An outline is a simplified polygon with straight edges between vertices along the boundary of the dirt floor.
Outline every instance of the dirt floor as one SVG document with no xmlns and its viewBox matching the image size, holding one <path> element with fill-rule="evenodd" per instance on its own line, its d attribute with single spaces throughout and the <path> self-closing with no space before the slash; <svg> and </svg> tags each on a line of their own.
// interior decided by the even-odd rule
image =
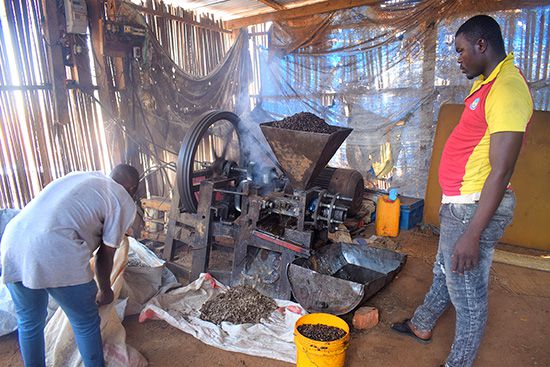
<svg viewBox="0 0 550 367">
<path fill-rule="evenodd" d="M 393 333 L 389 328 L 389 324 L 409 316 L 422 299 L 431 282 L 431 267 L 437 244 L 437 236 L 410 231 L 402 233 L 398 239 L 400 251 L 409 254 L 407 263 L 394 282 L 367 303 L 380 309 L 381 323 L 371 331 L 352 331 L 350 346 L 348 350 L 346 366 L 366 366 L 373 367 L 396 366 L 439 366 L 445 359 L 453 339 L 454 327 L 454 312 L 451 308 L 443 315 L 434 331 L 433 342 L 427 345 L 419 344 L 412 339 Z M 550 316 L 550 272 L 543 272 L 495 263 L 491 272 L 490 309 L 488 324 L 475 366 L 523 367 L 528 366 L 550 366 L 549 330 Z M 151 366 L 189 366 L 200 367 L 223 366 L 227 367 L 264 366 L 283 367 L 291 364 L 229 352 L 210 347 L 161 321 L 148 321 L 143 324 L 138 323 L 137 318 L 133 317 L 124 322 L 127 332 L 129 344 L 137 348 L 149 361 Z M 16 333 L 0 338 L 0 366 L 21 366 Z"/>
</svg>

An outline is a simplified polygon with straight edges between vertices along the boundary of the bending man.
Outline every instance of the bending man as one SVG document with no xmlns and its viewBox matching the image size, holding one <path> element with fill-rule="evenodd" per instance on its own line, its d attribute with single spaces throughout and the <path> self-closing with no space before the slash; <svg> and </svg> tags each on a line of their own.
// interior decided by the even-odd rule
<svg viewBox="0 0 550 367">
<path fill-rule="evenodd" d="M 20 349 L 25 366 L 45 366 L 45 351 L 44 330 L 47 313 L 48 294 L 54 298 L 66 314 L 71 324 L 79 351 L 86 367 L 104 366 L 98 306 L 113 302 L 113 293 L 110 286 L 110 277 L 114 254 L 124 235 L 134 220 L 136 209 L 133 198 L 138 186 L 139 176 L 135 168 L 127 165 L 117 165 L 109 177 L 99 172 L 73 172 L 48 184 L 6 227 L 1 244 L 2 277 L 10 292 L 16 308 Z M 89 263 L 92 253 L 96 251 L 96 275 L 98 282 L 97 287 Z"/>
</svg>

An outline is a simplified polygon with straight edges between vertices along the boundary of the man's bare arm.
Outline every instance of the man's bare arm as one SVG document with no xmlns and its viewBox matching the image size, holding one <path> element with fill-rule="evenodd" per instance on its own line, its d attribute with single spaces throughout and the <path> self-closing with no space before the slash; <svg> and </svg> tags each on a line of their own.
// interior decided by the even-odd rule
<svg viewBox="0 0 550 367">
<path fill-rule="evenodd" d="M 96 301 L 99 305 L 109 304 L 113 301 L 114 295 L 111 288 L 110 277 L 112 271 L 114 255 L 117 249 L 101 244 L 96 254 L 95 269 L 96 276 L 99 288 Z"/>
</svg>

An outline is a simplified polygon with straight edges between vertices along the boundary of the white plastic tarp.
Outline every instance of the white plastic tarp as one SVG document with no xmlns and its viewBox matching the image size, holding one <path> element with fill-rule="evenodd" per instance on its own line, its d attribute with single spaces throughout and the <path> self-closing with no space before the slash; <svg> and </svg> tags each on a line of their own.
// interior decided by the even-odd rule
<svg viewBox="0 0 550 367">
<path fill-rule="evenodd" d="M 164 265 L 165 262 L 157 257 L 153 252 L 140 242 L 129 236 L 129 243 L 128 264 L 124 273 L 124 283 L 122 287 L 120 296 L 123 298 L 128 298 L 128 304 L 124 315 L 130 315 L 139 314 L 146 302 L 159 292 L 161 287 L 179 285 L 176 278 Z"/>
<path fill-rule="evenodd" d="M 0 336 L 6 335 L 16 330 L 17 330 L 17 321 L 15 307 L 10 293 L 5 284 L 0 283 Z M 48 307 L 47 312 L 48 312 L 46 322 L 50 320 L 59 306 L 55 300 L 51 297 L 49 297 Z"/>
<path fill-rule="evenodd" d="M 293 339 L 294 326 L 297 319 L 307 313 L 300 305 L 293 302 L 281 300 L 275 300 L 279 308 L 267 319 L 262 320 L 260 324 L 248 324 L 236 325 L 224 322 L 219 326 L 207 321 L 203 321 L 199 317 L 202 304 L 219 293 L 226 291 L 227 287 L 216 280 L 209 274 L 202 274 L 199 278 L 188 286 L 164 292 L 154 297 L 145 307 L 140 315 L 140 322 L 150 319 L 160 319 L 181 330 L 192 335 L 196 338 L 207 344 L 224 350 L 281 360 L 286 362 L 295 363 L 296 357 L 296 351 Z"/>
<path fill-rule="evenodd" d="M 0 336 L 6 335 L 16 330 L 17 328 L 17 322 L 15 308 L 13 301 L 9 292 L 5 284 L 0 284 Z"/>
</svg>

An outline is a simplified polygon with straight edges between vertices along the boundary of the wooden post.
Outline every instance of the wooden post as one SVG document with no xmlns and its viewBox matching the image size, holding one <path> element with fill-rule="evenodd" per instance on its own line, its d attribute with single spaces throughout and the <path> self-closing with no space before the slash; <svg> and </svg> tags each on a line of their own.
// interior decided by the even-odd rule
<svg viewBox="0 0 550 367">
<path fill-rule="evenodd" d="M 94 56 L 94 63 L 96 71 L 98 88 L 99 99 L 104 113 L 102 115 L 108 120 L 117 116 L 116 112 L 116 107 L 115 96 L 111 80 L 112 80 L 111 71 L 106 62 L 103 49 L 104 44 L 103 27 L 103 6 L 101 0 L 86 0 L 88 13 L 91 38 L 92 52 Z M 122 149 L 118 149 L 124 145 L 124 137 L 119 129 L 115 129 L 108 138 L 110 141 L 110 153 L 112 162 L 122 162 Z"/>
<path fill-rule="evenodd" d="M 96 71 L 99 94 L 99 98 L 104 108 L 108 110 L 108 113 L 113 113 L 114 101 L 114 94 L 110 85 L 110 72 L 106 65 L 103 47 L 103 27 L 102 23 L 103 17 L 103 10 L 100 0 L 86 0 L 88 12 L 90 32 L 91 36 L 92 53 L 94 56 L 94 63 Z"/>
<path fill-rule="evenodd" d="M 65 18 L 63 14 L 59 14 L 55 1 L 43 0 L 45 36 L 49 49 L 47 53 L 48 62 L 50 66 L 50 75 L 52 87 L 53 111 L 54 121 L 53 130 L 53 134 L 58 139 L 60 143 L 59 147 L 64 171 L 68 172 L 71 166 L 67 156 L 67 148 L 63 133 L 70 121 L 66 83 L 66 72 L 63 57 L 61 37 L 64 27 Z"/>
<path fill-rule="evenodd" d="M 164 247 L 163 252 L 163 256 L 164 260 L 169 261 L 173 260 L 175 252 L 175 246 L 174 241 L 176 226 L 177 219 L 180 214 L 179 208 L 180 196 L 176 187 L 173 191 L 171 202 L 171 206 L 168 218 L 168 224 L 166 234 Z"/>
<path fill-rule="evenodd" d="M 54 115 L 57 123 L 68 124 L 70 121 L 68 109 L 65 66 L 63 62 L 61 35 L 64 28 L 62 24 L 64 21 L 64 16 L 58 13 L 56 2 L 52 1 L 43 0 L 43 6 L 45 14 L 44 21 L 44 25 L 46 29 L 44 33 L 50 49 L 48 56 L 50 67 L 54 105 Z"/>
<path fill-rule="evenodd" d="M 160 32 L 162 44 L 163 49 L 170 55 L 170 44 L 168 34 L 168 30 L 167 30 L 169 23 L 169 21 L 166 15 L 166 6 L 163 2 L 159 2 L 161 3 L 157 5 L 161 7 L 160 8 L 161 13 L 158 19 L 160 26 Z"/>
<path fill-rule="evenodd" d="M 422 98 L 434 92 L 436 55 L 437 31 L 437 25 L 433 23 L 428 25 L 423 42 L 423 49 L 424 57 L 422 73 Z M 434 124 L 433 103 L 431 99 L 422 104 L 421 109 L 421 126 L 424 128 L 429 128 Z"/>
<path fill-rule="evenodd" d="M 422 102 L 419 113 L 420 115 L 420 125 L 421 133 L 420 144 L 428 147 L 432 147 L 432 134 L 436 131 L 432 127 L 434 124 L 434 102 L 433 98 L 435 98 L 434 91 L 436 59 L 437 25 L 433 23 L 428 26 L 423 43 L 424 60 L 423 63 L 421 93 L 421 98 L 428 98 Z M 422 158 L 419 159 L 418 163 L 421 164 L 419 168 L 425 172 L 427 178 L 431 156 L 429 148 L 420 151 L 426 161 L 426 165 L 422 165 Z M 417 184 L 416 190 L 420 198 L 424 194 L 426 187 L 424 182 Z"/>
<path fill-rule="evenodd" d="M 75 78 L 78 83 L 80 89 L 84 90 L 85 92 L 89 92 L 93 89 L 90 66 L 90 62 L 87 50 L 87 35 L 71 35 L 71 44 L 74 50 L 80 50 L 80 52 L 74 52 L 73 78 Z"/>
</svg>

